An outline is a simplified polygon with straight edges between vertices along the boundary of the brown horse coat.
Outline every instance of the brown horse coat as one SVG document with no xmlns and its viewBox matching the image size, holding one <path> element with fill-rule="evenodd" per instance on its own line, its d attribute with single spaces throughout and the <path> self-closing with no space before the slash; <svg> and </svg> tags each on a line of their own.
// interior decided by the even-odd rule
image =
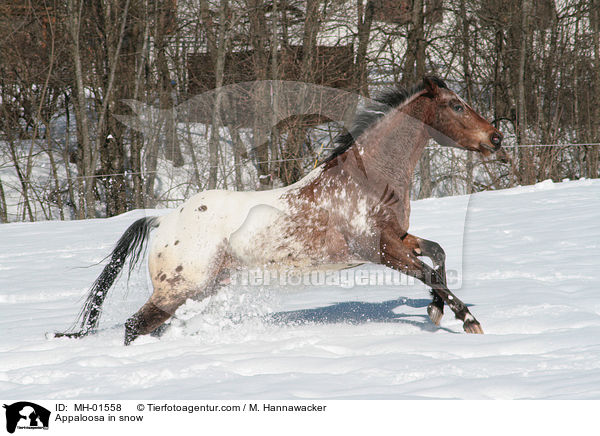
<svg viewBox="0 0 600 436">
<path fill-rule="evenodd" d="M 447 289 L 443 251 L 438 244 L 409 234 L 411 176 L 430 137 L 445 146 L 452 146 L 487 154 L 498 149 L 502 138 L 499 132 L 438 79 L 425 77 L 423 84 L 411 92 L 399 91 L 385 95 L 376 105 L 367 107 L 359 116 L 355 127 L 340 138 L 340 145 L 328 159 L 299 182 L 281 189 L 255 192 L 207 191 L 198 194 L 168 215 L 143 219 L 133 225 L 115 248 L 120 257 L 133 251 L 137 256 L 150 229 L 157 227 L 148 260 L 154 291 L 147 303 L 127 321 L 125 342 L 130 343 L 137 335 L 150 333 L 165 321 L 189 298 L 201 298 L 213 292 L 236 269 L 250 267 L 297 269 L 342 268 L 368 262 L 382 264 L 418 278 L 432 288 L 433 301 L 427 309 L 432 321 L 439 325 L 445 302 L 463 323 L 466 332 L 483 333 L 481 327 L 464 304 Z M 97 323 L 101 304 L 114 278 L 110 273 L 123 267 L 116 261 L 108 265 L 94 286 L 83 312 L 82 335 L 92 330 Z M 434 269 L 422 262 L 419 255 L 432 258 Z"/>
</svg>

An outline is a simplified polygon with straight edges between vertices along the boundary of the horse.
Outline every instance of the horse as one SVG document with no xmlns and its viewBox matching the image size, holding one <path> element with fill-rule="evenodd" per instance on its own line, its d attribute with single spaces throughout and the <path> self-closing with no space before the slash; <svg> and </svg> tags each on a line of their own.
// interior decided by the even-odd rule
<svg viewBox="0 0 600 436">
<path fill-rule="evenodd" d="M 428 76 L 409 90 L 399 87 L 385 92 L 359 111 L 351 128 L 337 137 L 337 146 L 332 153 L 302 179 L 286 187 L 265 191 L 242 192 L 223 190 L 202 191 L 165 216 L 139 218 L 121 236 L 110 256 L 110 260 L 92 286 L 78 320 L 80 331 L 56 334 L 60 336 L 81 337 L 96 331 L 104 299 L 128 258 L 130 272 L 145 250 L 151 230 L 155 232 L 148 255 L 148 268 L 153 286 L 153 293 L 145 304 L 126 321 L 124 344 L 128 345 L 139 336 L 149 334 L 160 328 L 187 299 L 201 299 L 214 293 L 241 268 L 258 268 L 270 265 L 293 270 L 333 268 L 341 269 L 369 263 L 380 264 L 416 278 L 431 288 L 432 301 L 426 309 L 431 321 L 439 326 L 446 303 L 467 333 L 482 334 L 483 329 L 464 303 L 447 288 L 445 266 L 445 252 L 439 244 L 408 233 L 410 209 L 410 190 L 412 174 L 430 137 L 441 145 L 475 151 L 487 156 L 501 148 L 502 134 L 474 110 L 439 78 Z M 421 257 L 430 257 L 433 267 L 422 261 Z"/>
</svg>

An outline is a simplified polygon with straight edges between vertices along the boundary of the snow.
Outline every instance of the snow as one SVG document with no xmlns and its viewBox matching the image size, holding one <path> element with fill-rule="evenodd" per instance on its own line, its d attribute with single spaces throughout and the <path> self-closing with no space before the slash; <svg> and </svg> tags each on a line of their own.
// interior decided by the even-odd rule
<svg viewBox="0 0 600 436">
<path fill-rule="evenodd" d="M 458 274 L 454 293 L 468 304 L 487 334 L 466 335 L 447 307 L 440 329 L 425 317 L 429 296 L 424 285 L 407 279 L 401 285 L 309 286 L 229 286 L 207 301 L 186 303 L 162 337 L 141 337 L 128 347 L 123 346 L 123 323 L 148 297 L 151 291 L 145 269 L 120 279 L 107 300 L 99 334 L 81 339 L 46 339 L 46 332 L 62 331 L 73 324 L 88 289 L 103 267 L 99 264 L 128 225 L 139 217 L 166 211 L 135 211 L 114 218 L 63 222 L 15 223 L 0 226 L 0 388 L 2 398 L 91 399 L 195 399 L 450 399 L 600 399 L 600 267 L 600 180 L 583 180 L 558 183 L 546 182 L 514 189 L 413 202 L 411 233 L 440 242 L 446 251 L 448 268 Z M 374 272 L 379 268 L 365 265 L 361 271 Z"/>
</svg>

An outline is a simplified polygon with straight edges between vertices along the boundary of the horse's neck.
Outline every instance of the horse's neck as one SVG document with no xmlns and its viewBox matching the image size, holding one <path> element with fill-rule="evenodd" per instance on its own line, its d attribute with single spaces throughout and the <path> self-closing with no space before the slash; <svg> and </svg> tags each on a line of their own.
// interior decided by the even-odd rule
<svg viewBox="0 0 600 436">
<path fill-rule="evenodd" d="M 376 183 L 382 183 L 389 186 L 397 193 L 408 193 L 415 168 L 421 156 L 429 138 L 424 120 L 426 119 L 426 99 L 413 100 L 410 104 L 393 111 L 358 140 L 356 146 L 369 178 Z"/>
<path fill-rule="evenodd" d="M 298 183 L 301 190 L 298 200 L 317 201 L 321 206 L 328 205 L 333 208 L 351 207 L 364 199 L 373 206 L 383 201 L 393 205 L 398 218 L 408 226 L 409 196 L 412 175 L 429 137 L 423 122 L 423 102 L 415 104 L 413 100 L 411 107 L 405 106 L 392 112 L 358 138 L 355 144 L 337 158 L 327 163 L 317 171 L 310 174 Z M 393 192 L 395 198 L 384 201 Z"/>
</svg>

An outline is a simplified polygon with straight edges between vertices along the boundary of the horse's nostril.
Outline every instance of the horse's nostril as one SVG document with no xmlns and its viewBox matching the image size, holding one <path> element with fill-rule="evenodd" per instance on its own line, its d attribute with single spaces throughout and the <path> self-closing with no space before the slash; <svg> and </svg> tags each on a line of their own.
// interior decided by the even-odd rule
<svg viewBox="0 0 600 436">
<path fill-rule="evenodd" d="M 502 139 L 501 135 L 500 135 L 497 133 L 493 133 L 490 137 L 490 141 L 494 146 L 499 147 L 501 143 Z"/>
</svg>

